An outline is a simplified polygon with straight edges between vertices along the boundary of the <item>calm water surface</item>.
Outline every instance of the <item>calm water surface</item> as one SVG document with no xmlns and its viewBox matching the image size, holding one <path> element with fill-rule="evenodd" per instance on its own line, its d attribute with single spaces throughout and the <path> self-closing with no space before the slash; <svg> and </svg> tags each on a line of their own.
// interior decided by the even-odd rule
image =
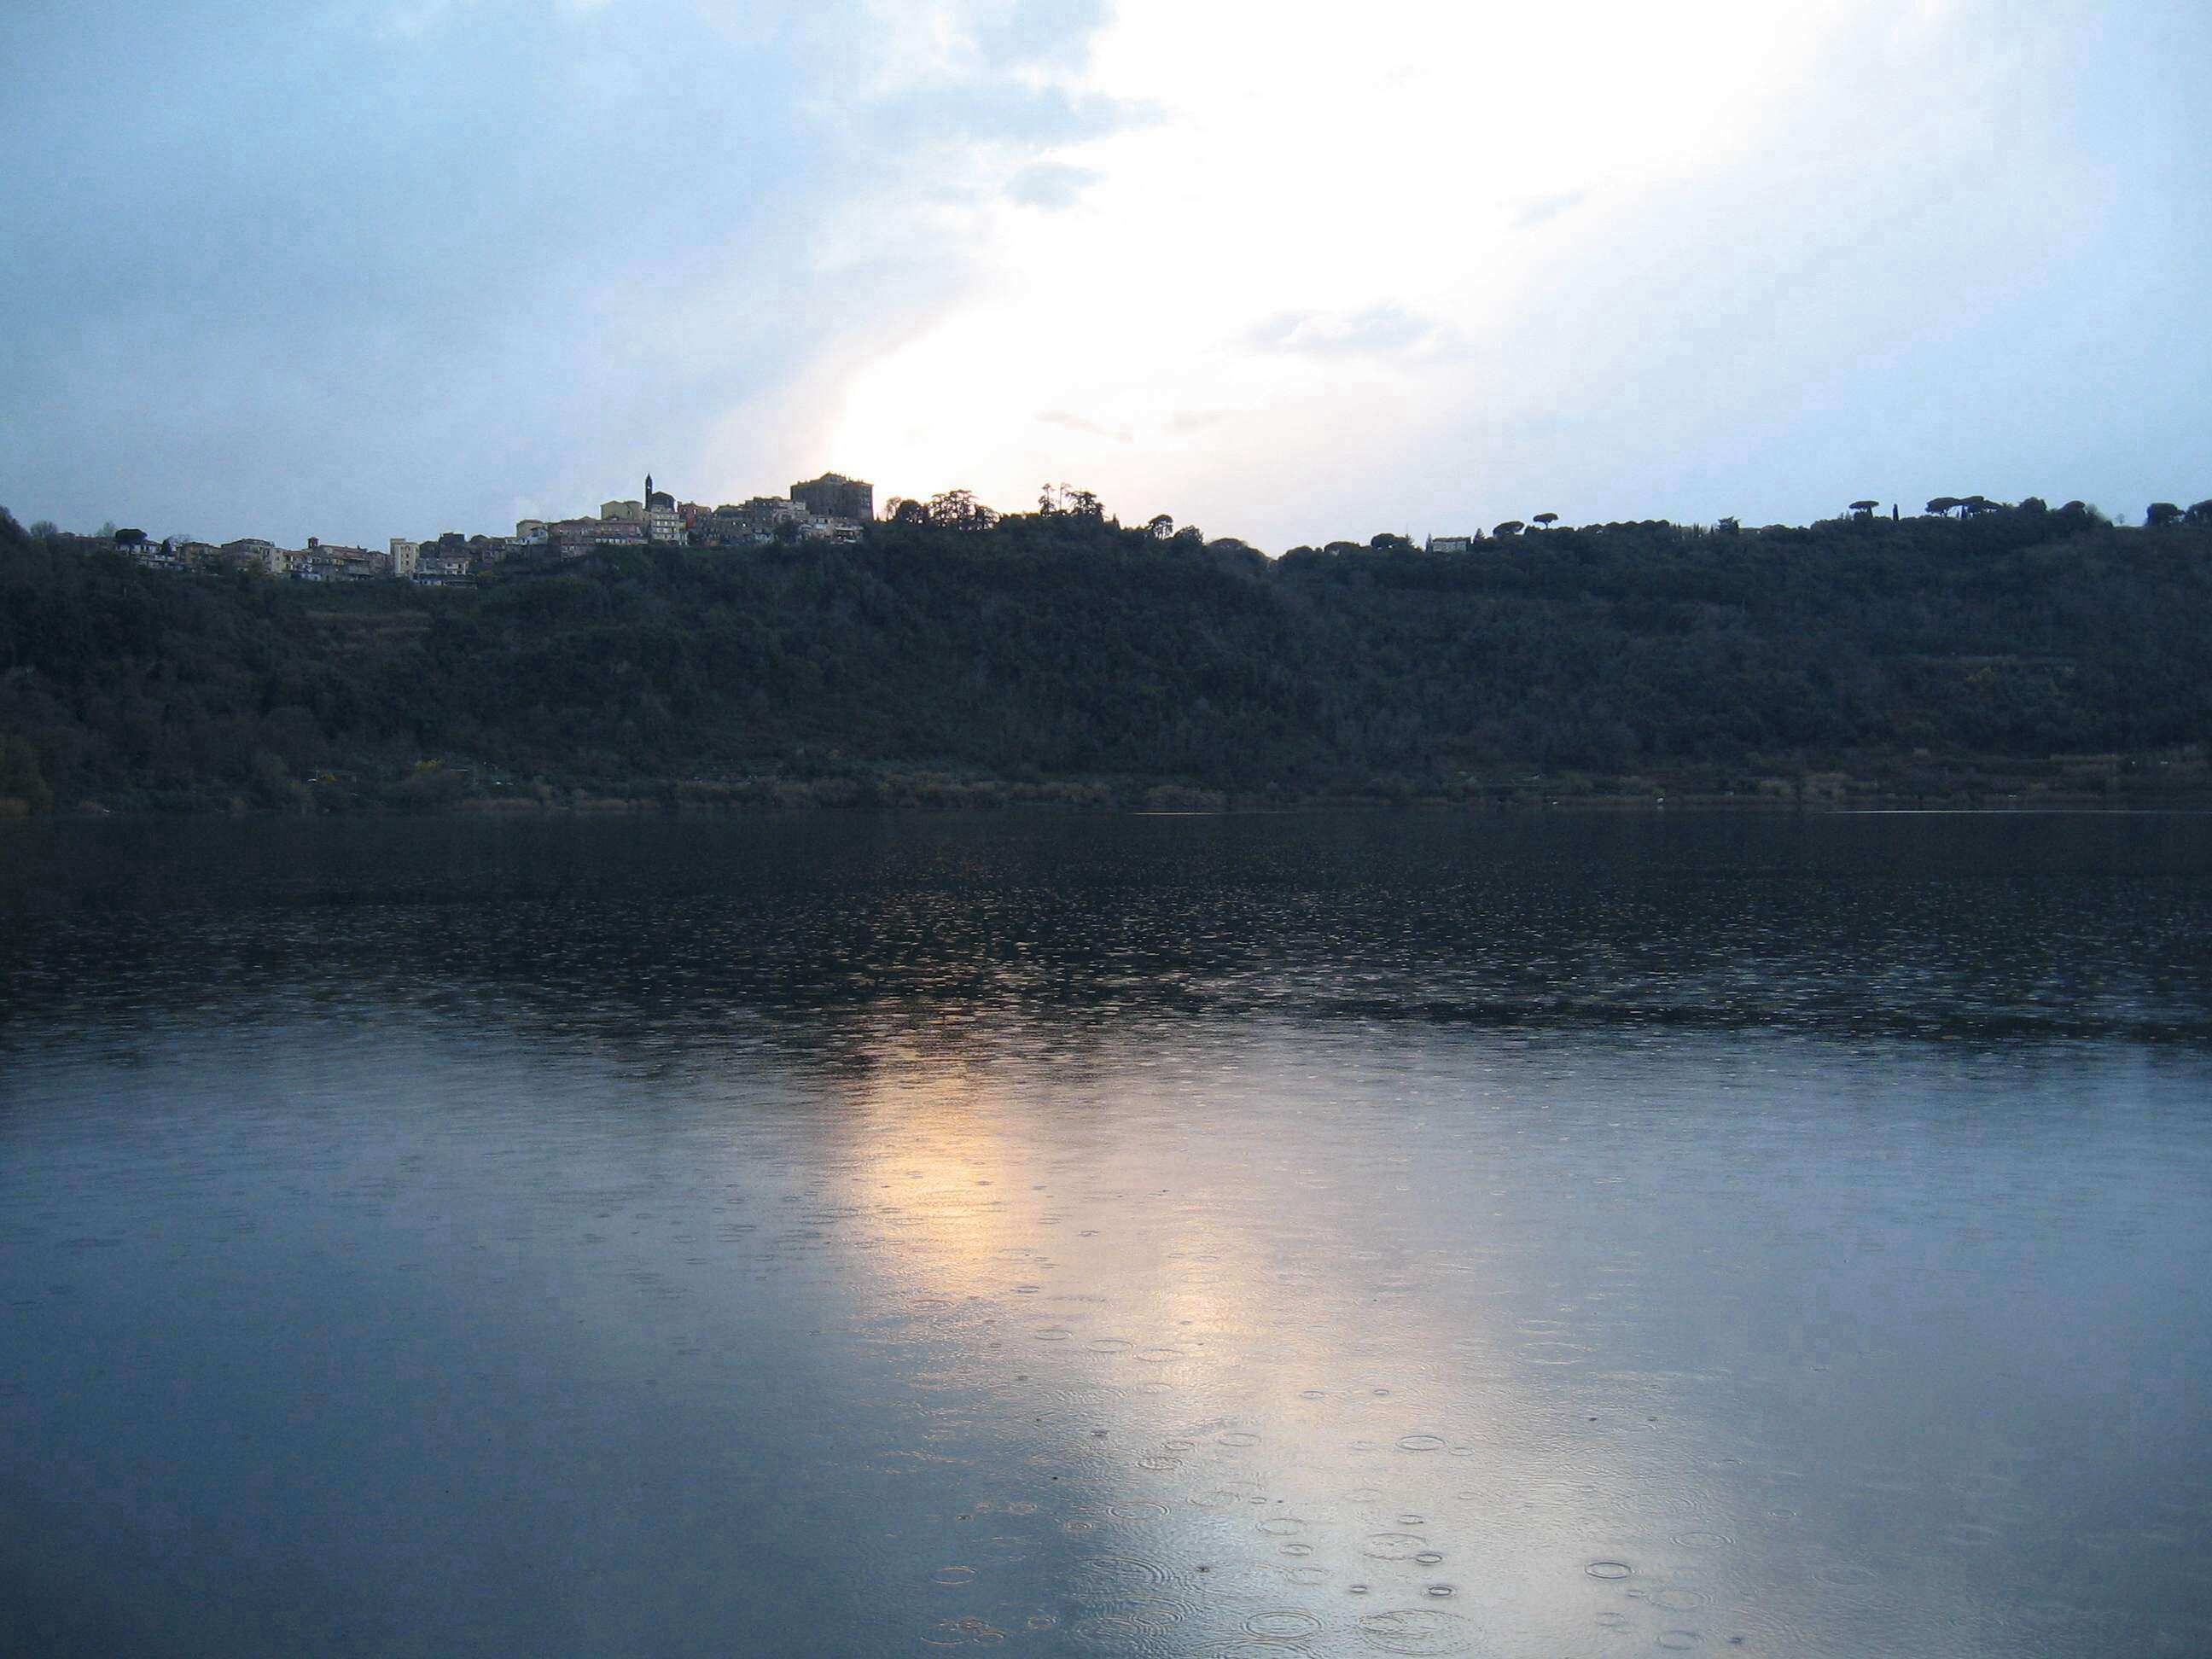
<svg viewBox="0 0 2212 1659">
<path fill-rule="evenodd" d="M 1522 819 L 817 818 L 751 823 L 0 824 L 0 1651 L 65 1654 L 896 1654 L 944 1648 L 1113 1655 L 2192 1654 L 2212 1650 L 2212 1455 L 2202 1382 L 2212 1355 L 2212 825 L 2199 818 Z"/>
</svg>

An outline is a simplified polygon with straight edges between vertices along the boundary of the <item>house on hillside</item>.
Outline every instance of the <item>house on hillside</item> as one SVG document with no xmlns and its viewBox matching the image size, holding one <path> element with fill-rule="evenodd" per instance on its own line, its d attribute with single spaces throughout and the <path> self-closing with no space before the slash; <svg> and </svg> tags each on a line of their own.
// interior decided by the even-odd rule
<svg viewBox="0 0 2212 1659">
<path fill-rule="evenodd" d="M 623 518 L 557 520 L 544 526 L 548 545 L 572 558 L 605 546 L 642 546 L 647 539 L 643 522 Z"/>
<path fill-rule="evenodd" d="M 799 534 L 803 540 L 856 544 L 862 540 L 864 532 L 860 523 L 840 516 L 811 515 L 799 523 Z"/>
<path fill-rule="evenodd" d="M 416 585 L 428 586 L 453 586 L 467 581 L 473 574 L 474 562 L 467 553 L 442 549 L 430 549 L 418 553 L 410 579 Z"/>
<path fill-rule="evenodd" d="M 289 568 L 289 556 L 267 540 L 257 538 L 241 538 L 220 544 L 217 552 L 219 559 L 227 565 L 250 565 L 257 562 L 268 574 L 277 575 L 286 574 Z"/>
</svg>

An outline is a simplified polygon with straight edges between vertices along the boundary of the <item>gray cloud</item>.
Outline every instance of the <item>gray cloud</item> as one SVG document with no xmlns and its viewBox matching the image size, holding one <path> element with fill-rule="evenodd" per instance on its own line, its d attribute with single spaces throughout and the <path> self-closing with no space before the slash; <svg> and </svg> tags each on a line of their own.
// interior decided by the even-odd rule
<svg viewBox="0 0 2212 1659">
<path fill-rule="evenodd" d="M 1058 209 L 1073 206 L 1090 186 L 1097 182 L 1098 175 L 1088 169 L 1058 162 L 1041 162 L 1024 167 L 1016 173 L 1006 189 L 1009 199 L 1019 204 L 1046 209 Z"/>
<path fill-rule="evenodd" d="M 874 38 L 865 0 L 826 0 L 732 33 L 709 9 L 665 0 L 588 9 L 526 0 L 309 9 L 246 0 L 222 9 L 18 7 L 0 16 L 0 56 L 41 67 L 0 103 L 0 210 L 18 256 L 2 264 L 0 501 L 25 516 L 356 541 L 446 527 L 499 528 L 520 506 L 579 508 L 647 465 L 702 493 L 774 484 L 808 447 L 808 377 L 893 343 L 953 303 L 975 276 L 958 233 L 918 210 L 970 180 L 1012 179 L 1014 192 L 1051 186 L 1024 159 L 1114 125 L 1114 106 L 1041 85 L 1036 70 L 1079 58 L 1101 14 L 1094 3 L 979 4 L 971 50 L 884 85 L 854 46 Z M 775 453 L 739 477 L 710 437 L 732 410 L 786 398 Z"/>
<path fill-rule="evenodd" d="M 1110 425 L 1063 410 L 1052 410 L 1041 413 L 1036 418 L 1042 423 L 1082 434 L 1102 437 L 1120 444 L 1128 444 L 1133 441 L 1133 429 L 1127 424 Z"/>
<path fill-rule="evenodd" d="M 1522 205 L 1516 217 L 1515 223 L 1521 228 L 1530 228 L 1554 218 L 1579 206 L 1588 198 L 1589 192 L 1585 190 L 1574 190 L 1531 200 Z"/>
<path fill-rule="evenodd" d="M 1455 339 L 1449 327 L 1390 302 L 1346 313 L 1296 312 L 1279 313 L 1261 323 L 1246 336 L 1247 343 L 1255 349 L 1319 356 L 1360 356 L 1401 359 L 1433 357 L 1452 349 Z"/>
</svg>

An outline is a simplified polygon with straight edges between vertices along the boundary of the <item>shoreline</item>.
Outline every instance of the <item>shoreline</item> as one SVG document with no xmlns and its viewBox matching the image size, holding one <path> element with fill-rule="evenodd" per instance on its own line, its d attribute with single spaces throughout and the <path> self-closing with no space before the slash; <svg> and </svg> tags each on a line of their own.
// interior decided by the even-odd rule
<svg viewBox="0 0 2212 1659">
<path fill-rule="evenodd" d="M 2212 793 L 2197 791 L 2166 795 L 1911 796 L 1881 793 L 1802 799 L 1690 793 L 1660 795 L 1577 794 L 1489 797 L 1346 793 L 1279 797 L 1188 790 L 1172 802 L 1104 793 L 1076 799 L 980 788 L 933 793 L 927 798 L 890 798 L 787 786 L 757 797 L 732 799 L 669 799 L 655 793 L 477 796 L 428 805 L 362 800 L 334 807 L 259 805 L 240 799 L 191 803 L 90 801 L 42 812 L 7 810 L 17 803 L 0 800 L 0 823 L 88 823 L 113 819 L 529 819 L 611 817 L 759 818 L 850 812 L 918 817 L 986 813 L 1115 815 L 1131 817 L 1297 817 L 1338 812 L 1456 814 L 1480 817 L 1564 816 L 1923 817 L 1927 816 L 2100 817 L 2212 816 Z"/>
</svg>

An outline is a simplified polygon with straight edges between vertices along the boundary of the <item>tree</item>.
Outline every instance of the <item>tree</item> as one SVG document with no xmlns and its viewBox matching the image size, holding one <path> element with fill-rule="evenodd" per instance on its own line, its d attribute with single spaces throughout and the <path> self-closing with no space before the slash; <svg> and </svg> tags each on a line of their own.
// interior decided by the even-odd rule
<svg viewBox="0 0 2212 1659">
<path fill-rule="evenodd" d="M 33 520 L 28 529 L 29 535 L 35 539 L 48 540 L 60 533 L 58 526 L 53 520 Z"/>
<path fill-rule="evenodd" d="M 2187 510 L 2185 515 L 2186 521 L 2192 525 L 2212 525 L 2212 497 L 2191 505 Z"/>
<path fill-rule="evenodd" d="M 1379 532 L 1371 538 L 1368 545 L 1370 551 L 1388 553 L 1411 552 L 1416 550 L 1415 544 L 1407 536 L 1390 532 Z"/>
<path fill-rule="evenodd" d="M 1056 484 L 1048 483 L 1042 486 L 1038 503 L 1040 515 L 1051 516 L 1062 514 L 1100 520 L 1105 516 L 1103 503 L 1095 493 L 1063 483 Z"/>
<path fill-rule="evenodd" d="M 1548 529 L 1558 522 L 1559 515 L 1555 513 L 1548 511 L 1534 515 L 1534 523 Z"/>
<path fill-rule="evenodd" d="M 1740 532 L 1740 520 L 1734 515 L 1722 518 L 1717 521 L 1716 530 L 1722 533 L 1733 535 Z"/>
<path fill-rule="evenodd" d="M 1925 510 L 1929 514 L 1939 516 L 1948 516 L 1962 504 L 1958 497 L 1946 495 L 1930 499 L 1926 504 Z"/>
<path fill-rule="evenodd" d="M 1521 520 L 1507 520 L 1495 526 L 1492 533 L 1495 536 L 1502 538 L 1518 535 L 1526 527 Z"/>
<path fill-rule="evenodd" d="M 52 793 L 41 773 L 37 753 L 27 739 L 0 734 L 0 801 L 22 803 L 13 810 L 42 813 L 50 810 L 52 804 Z M 9 809 L 0 806 L 0 816 L 5 816 Z"/>
<path fill-rule="evenodd" d="M 130 527 L 114 529 L 112 538 L 118 547 L 137 547 L 144 545 L 149 539 L 143 529 Z"/>
<path fill-rule="evenodd" d="M 894 498 L 887 506 L 886 516 L 890 522 L 904 526 L 921 526 L 929 523 L 928 507 L 921 501 L 909 498 Z"/>
<path fill-rule="evenodd" d="M 1870 519 L 1879 504 L 1877 501 L 1870 499 L 1864 499 L 1850 502 L 1849 510 L 1854 518 L 1863 520 Z"/>
<path fill-rule="evenodd" d="M 2166 527 L 2180 521 L 2184 516 L 2182 508 L 2174 503 L 2165 501 L 2154 501 L 2146 508 L 2144 522 L 2147 526 L 2155 528 Z"/>
<path fill-rule="evenodd" d="M 1170 515 L 1164 513 L 1154 516 L 1146 526 L 1146 532 L 1155 539 L 1166 540 L 1175 534 L 1176 526 Z"/>
<path fill-rule="evenodd" d="M 971 491 L 957 488 L 931 497 L 927 508 L 928 521 L 935 526 L 968 531 L 984 530 L 996 523 L 999 516 L 994 511 L 977 502 Z"/>
</svg>

